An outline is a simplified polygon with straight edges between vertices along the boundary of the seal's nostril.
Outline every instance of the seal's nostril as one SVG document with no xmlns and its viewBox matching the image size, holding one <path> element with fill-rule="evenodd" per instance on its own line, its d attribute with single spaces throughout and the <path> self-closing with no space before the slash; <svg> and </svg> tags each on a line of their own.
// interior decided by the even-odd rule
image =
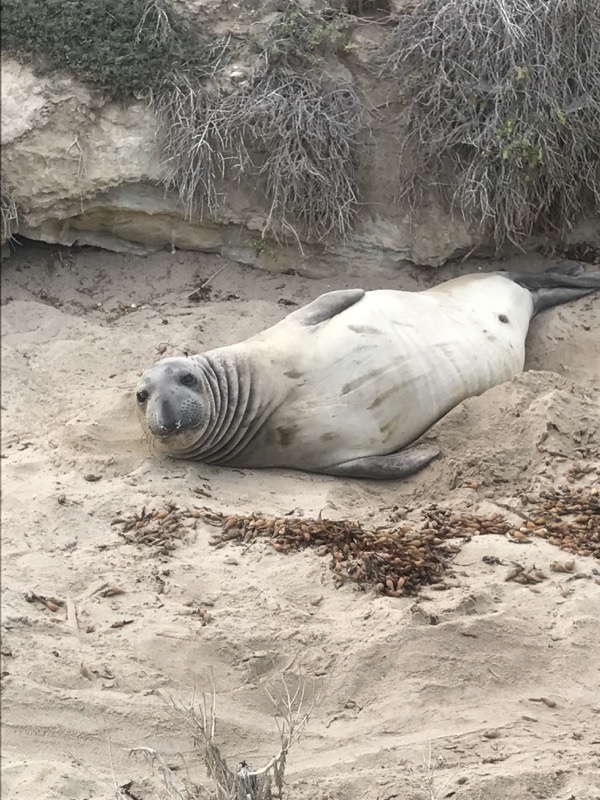
<svg viewBox="0 0 600 800">
<path fill-rule="evenodd" d="M 173 403 L 166 399 L 160 403 L 158 417 L 160 429 L 165 432 L 170 432 L 176 429 L 180 426 L 180 415 Z"/>
</svg>

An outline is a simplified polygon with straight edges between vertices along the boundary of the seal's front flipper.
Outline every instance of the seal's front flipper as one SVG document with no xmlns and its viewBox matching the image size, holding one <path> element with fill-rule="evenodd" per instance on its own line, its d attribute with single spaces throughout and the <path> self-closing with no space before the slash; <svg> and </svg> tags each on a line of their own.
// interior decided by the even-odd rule
<svg viewBox="0 0 600 800">
<path fill-rule="evenodd" d="M 353 305 L 361 299 L 366 292 L 362 289 L 347 289 L 334 291 L 323 294 L 310 303 L 287 316 L 285 320 L 307 326 L 316 325 L 330 319 Z"/>
<path fill-rule="evenodd" d="M 399 479 L 410 476 L 428 465 L 440 452 L 439 448 L 432 445 L 418 445 L 387 455 L 362 457 L 319 470 L 325 474 L 342 477 L 365 478 L 381 480 Z"/>
</svg>

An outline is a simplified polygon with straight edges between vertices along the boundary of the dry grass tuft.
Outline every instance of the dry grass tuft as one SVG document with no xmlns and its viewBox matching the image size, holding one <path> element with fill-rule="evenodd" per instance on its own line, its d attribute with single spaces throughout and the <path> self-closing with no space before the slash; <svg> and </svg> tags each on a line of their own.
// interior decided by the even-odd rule
<svg viewBox="0 0 600 800">
<path fill-rule="evenodd" d="M 173 37 L 173 25 L 169 15 L 169 8 L 163 0 L 147 0 L 142 12 L 141 18 L 135 29 L 135 44 L 138 46 L 144 37 L 145 31 L 149 40 L 158 42 L 162 45 L 168 45 Z M 149 22 L 154 24 L 154 30 L 146 32 L 146 27 Z"/>
<path fill-rule="evenodd" d="M 600 212 L 600 4 L 597 0 L 425 0 L 412 12 L 400 17 L 380 63 L 382 74 L 399 79 L 406 106 L 406 157 L 400 195 L 415 210 L 419 207 L 423 189 L 436 184 L 444 190 L 456 211 L 491 231 L 498 247 L 508 240 L 519 245 L 535 232 L 562 234 L 584 216 Z"/>
<path fill-rule="evenodd" d="M 18 210 L 16 202 L 12 193 L 2 188 L 0 191 L 0 207 L 1 229 L 1 239 L 2 243 L 9 241 L 12 237 L 16 225 L 18 221 Z"/>
<path fill-rule="evenodd" d="M 229 765 L 217 742 L 217 719 L 215 690 L 209 695 L 204 694 L 200 703 L 185 703 L 172 699 L 171 704 L 184 719 L 192 735 L 195 747 L 205 764 L 212 787 L 209 795 L 212 800 L 272 800 L 275 788 L 281 800 L 284 796 L 284 777 L 287 759 L 291 746 L 300 740 L 308 723 L 313 703 L 308 701 L 306 682 L 300 675 L 293 690 L 283 676 L 280 699 L 276 700 L 272 692 L 267 688 L 267 693 L 273 705 L 280 738 L 280 751 L 263 768 L 255 770 L 242 760 L 235 770 Z M 131 752 L 146 759 L 162 776 L 167 795 L 172 800 L 199 800 L 206 795 L 204 789 L 180 778 L 168 765 L 163 757 L 151 748 L 136 748 Z"/>
</svg>

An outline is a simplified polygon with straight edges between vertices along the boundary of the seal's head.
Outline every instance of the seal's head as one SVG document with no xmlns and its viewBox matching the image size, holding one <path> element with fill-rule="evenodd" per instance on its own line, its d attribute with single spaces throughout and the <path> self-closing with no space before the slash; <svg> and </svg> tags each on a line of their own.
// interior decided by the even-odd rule
<svg viewBox="0 0 600 800">
<path fill-rule="evenodd" d="M 142 426 L 150 438 L 151 443 L 159 450 L 175 455 L 189 449 L 200 439 L 210 422 L 211 416 L 210 394 L 205 376 L 200 367 L 193 359 L 181 357 L 163 359 L 145 371 L 142 375 L 136 390 L 136 399 L 138 414 Z"/>
</svg>

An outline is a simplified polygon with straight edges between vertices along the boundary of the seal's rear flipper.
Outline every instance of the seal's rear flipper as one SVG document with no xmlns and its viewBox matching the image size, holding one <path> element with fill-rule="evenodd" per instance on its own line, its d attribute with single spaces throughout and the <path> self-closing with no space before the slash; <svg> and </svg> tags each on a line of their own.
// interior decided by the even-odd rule
<svg viewBox="0 0 600 800">
<path fill-rule="evenodd" d="M 439 448 L 432 445 L 418 445 L 387 455 L 362 457 L 319 470 L 320 473 L 341 477 L 365 478 L 383 480 L 401 479 L 410 476 L 428 465 L 440 452 Z"/>
<path fill-rule="evenodd" d="M 544 310 L 560 304 L 575 300 L 600 290 L 600 272 L 585 272 L 580 262 L 566 261 L 558 265 L 542 272 L 517 272 L 509 271 L 504 274 L 508 277 L 531 292 L 534 303 L 533 316 Z"/>
</svg>

